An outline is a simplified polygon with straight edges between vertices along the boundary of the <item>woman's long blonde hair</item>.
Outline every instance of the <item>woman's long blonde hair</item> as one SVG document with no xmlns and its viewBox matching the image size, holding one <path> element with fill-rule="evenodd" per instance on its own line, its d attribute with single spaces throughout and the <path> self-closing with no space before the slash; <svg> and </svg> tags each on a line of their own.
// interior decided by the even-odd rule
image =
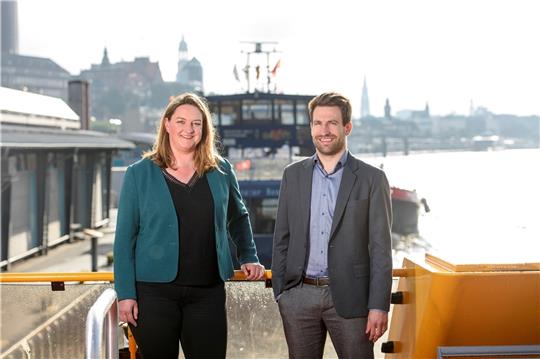
<svg viewBox="0 0 540 359">
<path fill-rule="evenodd" d="M 197 145 L 194 156 L 196 175 L 201 176 L 208 171 L 218 168 L 218 162 L 221 158 L 216 147 L 216 138 L 215 131 L 208 106 L 205 100 L 201 97 L 193 93 L 183 93 L 170 101 L 161 118 L 156 140 L 151 151 L 144 153 L 142 158 L 148 158 L 155 162 L 160 168 L 175 168 L 175 162 L 170 145 L 168 132 L 166 131 L 165 122 L 170 120 L 174 112 L 179 106 L 187 104 L 197 107 L 201 112 L 203 116 L 203 124 L 201 141 Z"/>
</svg>

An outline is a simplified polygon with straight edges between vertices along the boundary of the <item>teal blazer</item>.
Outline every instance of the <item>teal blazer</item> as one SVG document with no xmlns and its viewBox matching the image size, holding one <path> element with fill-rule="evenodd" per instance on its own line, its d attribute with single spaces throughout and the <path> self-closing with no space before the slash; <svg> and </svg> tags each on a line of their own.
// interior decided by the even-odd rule
<svg viewBox="0 0 540 359">
<path fill-rule="evenodd" d="M 168 187 L 160 168 L 151 159 L 142 159 L 127 168 L 120 196 L 114 245 L 114 265 L 115 287 L 119 299 L 137 299 L 135 281 L 154 282 L 170 282 L 176 278 L 178 272 L 179 250 L 179 226 L 175 209 Z M 237 180 L 230 163 L 226 159 L 219 162 L 219 168 L 206 173 L 214 204 L 214 220 L 216 247 L 220 277 L 225 281 L 232 277 L 234 273 L 228 239 L 230 235 L 237 248 L 238 260 L 240 264 L 258 262 L 249 216 L 241 196 Z"/>
</svg>

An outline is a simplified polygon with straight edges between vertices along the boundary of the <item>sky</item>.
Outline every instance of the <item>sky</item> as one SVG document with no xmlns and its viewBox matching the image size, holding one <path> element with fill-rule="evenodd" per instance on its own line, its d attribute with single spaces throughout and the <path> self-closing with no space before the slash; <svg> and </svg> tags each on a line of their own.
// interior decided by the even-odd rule
<svg viewBox="0 0 540 359">
<path fill-rule="evenodd" d="M 271 67 L 279 60 L 281 64 L 276 77 L 277 89 L 282 92 L 312 95 L 331 90 L 341 92 L 352 100 L 354 115 L 359 116 L 364 76 L 367 81 L 371 112 L 375 116 L 383 115 L 385 99 L 389 99 L 393 112 L 406 109 L 423 109 L 428 102 L 433 115 L 443 115 L 451 113 L 468 114 L 470 105 L 487 107 L 491 112 L 524 115 L 540 115 L 540 22 L 538 16 L 540 4 L 535 0 L 406 0 L 274 0 L 270 1 L 244 0 L 139 1 L 135 0 L 18 0 L 19 22 L 19 53 L 26 55 L 49 57 L 74 75 L 101 61 L 103 48 L 107 47 L 111 62 L 130 61 L 139 56 L 146 56 L 159 63 L 164 80 L 173 81 L 176 75 L 179 43 L 184 35 L 190 55 L 196 57 L 203 65 L 205 92 L 228 94 L 240 91 L 242 87 L 233 76 L 234 65 L 240 70 L 245 64 L 242 41 L 275 41 L 278 52 L 271 55 Z"/>
</svg>

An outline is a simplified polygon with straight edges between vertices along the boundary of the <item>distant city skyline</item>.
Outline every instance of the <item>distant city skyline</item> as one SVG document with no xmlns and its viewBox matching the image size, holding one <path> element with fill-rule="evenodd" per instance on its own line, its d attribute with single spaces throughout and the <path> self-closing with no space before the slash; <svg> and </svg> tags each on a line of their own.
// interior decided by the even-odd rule
<svg viewBox="0 0 540 359">
<path fill-rule="evenodd" d="M 159 63 L 164 80 L 173 82 L 176 76 L 179 44 L 184 34 L 190 54 L 200 61 L 204 70 L 205 93 L 232 93 L 242 90 L 233 73 L 234 64 L 240 69 L 245 65 L 239 41 L 277 41 L 279 53 L 272 55 L 271 66 L 279 60 L 281 65 L 277 72 L 278 90 L 289 93 L 317 94 L 323 91 L 338 90 L 352 99 L 354 115 L 359 117 L 364 76 L 369 90 L 370 112 L 376 116 L 383 116 L 386 97 L 390 100 L 393 113 L 404 109 L 422 110 L 428 102 L 432 115 L 453 113 L 468 114 L 471 101 L 477 106 L 486 107 L 492 112 L 522 115 L 540 115 L 540 51 L 536 36 L 540 30 L 535 0 L 501 1 L 457 1 L 435 2 L 414 0 L 406 2 L 395 0 L 362 2 L 354 6 L 344 0 L 334 1 L 331 6 L 318 0 L 288 2 L 281 0 L 256 5 L 246 0 L 227 2 L 204 0 L 189 3 L 116 1 L 19 0 L 19 52 L 24 55 L 49 57 L 74 75 L 94 64 L 100 63 L 104 46 L 108 49 L 110 61 L 115 62 L 145 55 Z"/>
</svg>

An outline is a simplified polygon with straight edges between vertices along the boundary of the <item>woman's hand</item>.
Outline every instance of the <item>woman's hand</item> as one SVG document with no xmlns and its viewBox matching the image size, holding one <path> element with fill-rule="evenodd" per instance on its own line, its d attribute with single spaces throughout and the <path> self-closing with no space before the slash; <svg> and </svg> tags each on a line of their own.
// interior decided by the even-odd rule
<svg viewBox="0 0 540 359">
<path fill-rule="evenodd" d="M 246 276 L 247 280 L 258 280 L 263 278 L 265 274 L 265 270 L 264 266 L 259 263 L 246 263 L 241 265 L 241 269 Z"/>
<path fill-rule="evenodd" d="M 120 321 L 129 323 L 136 327 L 137 326 L 138 312 L 138 308 L 137 301 L 133 299 L 126 299 L 118 302 L 119 312 L 119 319 Z"/>
</svg>

